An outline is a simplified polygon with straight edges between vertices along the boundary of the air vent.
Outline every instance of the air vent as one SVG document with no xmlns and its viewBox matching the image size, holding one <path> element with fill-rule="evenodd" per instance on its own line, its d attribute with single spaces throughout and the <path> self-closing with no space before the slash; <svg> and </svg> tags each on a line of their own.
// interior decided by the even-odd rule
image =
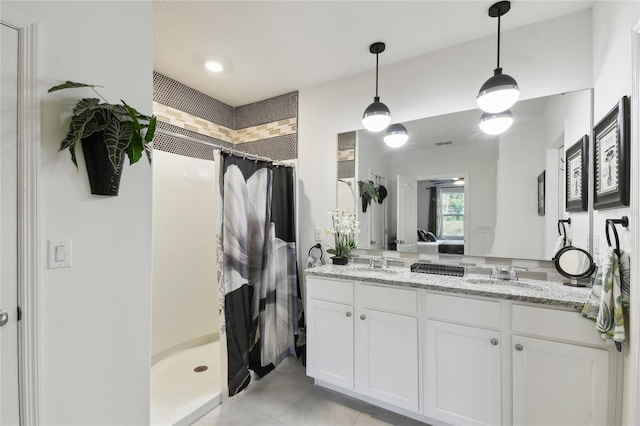
<svg viewBox="0 0 640 426">
<path fill-rule="evenodd" d="M 440 146 L 449 145 L 453 143 L 452 141 L 442 141 L 438 142 L 435 142 L 436 147 L 437 146 Z"/>
<path fill-rule="evenodd" d="M 445 265 L 432 264 L 424 263 L 413 263 L 410 268 L 411 272 L 428 274 L 432 274 L 461 277 L 464 276 L 465 271 L 464 267 L 459 266 Z"/>
</svg>

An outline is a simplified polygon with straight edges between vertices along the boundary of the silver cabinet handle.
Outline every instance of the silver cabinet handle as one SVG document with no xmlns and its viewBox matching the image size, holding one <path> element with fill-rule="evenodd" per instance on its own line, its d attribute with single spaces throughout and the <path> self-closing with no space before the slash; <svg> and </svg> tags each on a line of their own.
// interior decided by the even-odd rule
<svg viewBox="0 0 640 426">
<path fill-rule="evenodd" d="M 372 240 L 370 240 L 370 245 L 375 245 L 378 243 L 376 241 Z"/>
<path fill-rule="evenodd" d="M 498 345 L 499 341 L 497 339 L 493 338 L 490 341 L 491 344 L 495 346 Z"/>
<path fill-rule="evenodd" d="M 521 344 L 517 344 L 516 343 L 515 348 L 518 351 L 522 351 L 524 349 L 522 345 Z"/>
<path fill-rule="evenodd" d="M 367 319 L 366 318 L 366 317 L 363 313 L 361 316 L 360 314 L 360 319 L 363 320 Z"/>
<path fill-rule="evenodd" d="M 6 325 L 9 319 L 9 317 L 8 313 L 3 310 L 0 310 L 0 327 Z"/>
<path fill-rule="evenodd" d="M 352 313 L 350 312 L 346 312 L 346 316 L 349 317 L 351 317 Z"/>
</svg>

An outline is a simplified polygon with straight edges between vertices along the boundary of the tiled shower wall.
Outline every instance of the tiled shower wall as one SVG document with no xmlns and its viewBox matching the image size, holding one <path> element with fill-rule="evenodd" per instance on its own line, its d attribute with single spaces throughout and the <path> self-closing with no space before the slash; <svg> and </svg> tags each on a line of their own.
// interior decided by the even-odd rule
<svg viewBox="0 0 640 426">
<path fill-rule="evenodd" d="M 297 126 L 298 92 L 293 92 L 258 102 L 234 108 L 155 71 L 153 75 L 154 89 L 154 114 L 158 116 L 158 127 L 163 129 L 241 151 L 266 157 L 276 160 L 287 160 L 297 158 Z M 164 135 L 158 134 L 154 138 L 154 148 L 195 158 L 213 159 L 212 149 L 204 145 Z"/>
</svg>

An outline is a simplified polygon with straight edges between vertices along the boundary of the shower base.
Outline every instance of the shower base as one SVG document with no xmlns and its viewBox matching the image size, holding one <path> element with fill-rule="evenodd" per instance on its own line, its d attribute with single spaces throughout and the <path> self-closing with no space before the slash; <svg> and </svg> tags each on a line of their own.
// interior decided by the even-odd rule
<svg viewBox="0 0 640 426">
<path fill-rule="evenodd" d="M 221 379 L 220 356 L 220 346 L 218 341 L 180 351 L 154 364 L 151 369 L 151 425 L 189 425 L 216 407 L 220 404 Z M 193 372 L 198 366 L 201 371 L 203 366 L 209 367 L 204 371 Z"/>
</svg>

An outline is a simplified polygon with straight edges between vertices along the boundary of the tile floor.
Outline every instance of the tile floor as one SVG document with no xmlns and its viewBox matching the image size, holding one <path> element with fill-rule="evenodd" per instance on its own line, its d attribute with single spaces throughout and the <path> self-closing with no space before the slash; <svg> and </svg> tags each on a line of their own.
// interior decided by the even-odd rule
<svg viewBox="0 0 640 426">
<path fill-rule="evenodd" d="M 425 425 L 417 421 L 324 389 L 314 385 L 312 379 L 306 376 L 305 369 L 299 360 L 288 358 L 264 378 L 257 380 L 253 378 L 248 388 L 194 423 L 195 425 L 274 426 L 292 425 L 299 426 L 323 426 L 328 425 L 363 426 L 400 425 L 404 426 Z"/>
</svg>

